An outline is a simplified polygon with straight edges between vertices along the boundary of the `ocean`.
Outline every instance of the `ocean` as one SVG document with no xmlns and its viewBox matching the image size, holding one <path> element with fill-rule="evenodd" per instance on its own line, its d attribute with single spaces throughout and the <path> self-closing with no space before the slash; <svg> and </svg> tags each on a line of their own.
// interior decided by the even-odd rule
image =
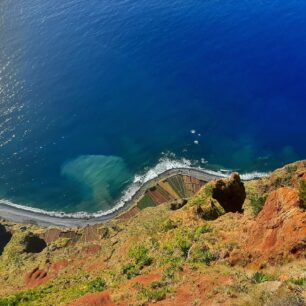
<svg viewBox="0 0 306 306">
<path fill-rule="evenodd" d="M 151 1 L 137 0 L 30 0 L 0 0 L 0 200 L 41 209 L 73 213 L 81 211 L 89 212 L 106 211 L 117 205 L 132 187 L 171 167 L 190 166 L 211 169 L 215 171 L 238 171 L 242 173 L 268 172 L 287 163 L 306 158 L 306 1 L 196 0 Z"/>
</svg>

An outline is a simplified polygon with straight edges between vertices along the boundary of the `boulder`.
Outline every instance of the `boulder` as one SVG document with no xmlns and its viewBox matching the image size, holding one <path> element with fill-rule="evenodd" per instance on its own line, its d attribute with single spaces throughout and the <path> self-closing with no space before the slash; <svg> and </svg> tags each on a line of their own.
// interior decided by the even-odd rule
<svg viewBox="0 0 306 306">
<path fill-rule="evenodd" d="M 39 253 L 43 251 L 47 246 L 46 241 L 41 238 L 37 235 L 30 233 L 25 237 L 24 242 L 24 251 L 27 253 Z"/>
<path fill-rule="evenodd" d="M 187 204 L 188 200 L 184 198 L 183 199 L 179 199 L 175 201 L 170 203 L 170 209 L 173 210 L 177 210 L 183 207 Z"/>
<path fill-rule="evenodd" d="M 238 173 L 234 173 L 227 179 L 223 179 L 217 180 L 214 184 L 212 191 L 212 197 L 217 200 L 226 212 L 241 212 L 243 211 L 242 207 L 244 202 L 246 198 L 246 194 L 244 185 L 241 181 Z"/>
<path fill-rule="evenodd" d="M 244 185 L 241 181 L 239 176 L 237 173 L 233 173 L 230 177 L 207 183 L 189 202 L 190 206 L 195 206 L 194 212 L 197 216 L 206 220 L 213 220 L 224 214 L 228 212 L 241 212 L 243 211 L 242 207 L 246 197 L 246 194 Z"/>
<path fill-rule="evenodd" d="M 205 220 L 214 220 L 216 219 L 225 213 L 225 211 L 222 207 L 216 200 L 210 199 L 203 203 L 204 204 L 200 206 L 196 206 L 194 209 L 194 212 L 196 216 Z"/>
</svg>

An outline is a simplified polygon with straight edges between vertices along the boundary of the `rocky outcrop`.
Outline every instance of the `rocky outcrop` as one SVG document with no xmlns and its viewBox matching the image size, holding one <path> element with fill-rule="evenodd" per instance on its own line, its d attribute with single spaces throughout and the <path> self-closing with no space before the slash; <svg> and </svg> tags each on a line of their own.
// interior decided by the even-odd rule
<svg viewBox="0 0 306 306">
<path fill-rule="evenodd" d="M 125 218 L 115 219 L 107 224 L 91 225 L 81 228 L 59 229 L 41 228 L 36 225 L 23 226 L 3 221 L 2 233 L 12 232 L 12 237 L 0 257 L 0 305 L 17 304 L 22 300 L 34 305 L 57 305 L 61 303 L 67 305 L 117 305 L 208 305 L 305 305 L 306 222 L 305 217 L 306 189 L 306 163 L 299 162 L 279 169 L 270 176 L 242 183 L 238 175 L 234 174 L 229 178 L 206 183 L 195 196 L 191 194 L 197 187 L 192 180 L 173 178 L 159 185 L 174 197 L 163 205 L 142 209 L 135 207 L 137 214 L 130 210 Z M 158 186 L 151 195 L 159 199 L 163 192 Z M 151 262 L 141 268 L 139 262 Z M 181 193 L 177 198 L 173 192 Z"/>
<path fill-rule="evenodd" d="M 181 199 L 171 202 L 169 206 L 171 210 L 177 210 L 183 207 L 187 204 L 188 200 L 189 199 L 184 198 L 182 199 Z"/>
<path fill-rule="evenodd" d="M 39 253 L 43 251 L 47 246 L 46 242 L 37 235 L 31 233 L 26 236 L 24 241 L 25 245 L 24 251 L 27 253 Z"/>
<path fill-rule="evenodd" d="M 226 212 L 242 212 L 242 207 L 244 202 L 246 198 L 246 194 L 244 185 L 241 181 L 238 173 L 233 173 L 229 179 L 221 179 L 216 181 L 213 187 L 212 193 L 212 197 L 217 200 Z"/>
<path fill-rule="evenodd" d="M 6 245 L 8 244 L 12 237 L 12 234 L 8 231 L 6 230 L 5 226 L 0 224 L 0 256 L 1 256 Z"/>
<path fill-rule="evenodd" d="M 232 263 L 239 262 L 261 267 L 266 263 L 276 263 L 280 262 L 285 258 L 305 256 L 306 244 L 306 212 L 301 206 L 301 201 L 298 190 L 286 187 L 282 187 L 270 193 L 262 210 L 257 217 L 254 222 L 249 228 L 244 246 L 241 250 L 232 256 Z"/>
<path fill-rule="evenodd" d="M 224 214 L 228 212 L 241 212 L 243 211 L 242 207 L 246 197 L 245 187 L 238 174 L 234 172 L 229 178 L 221 179 L 206 184 L 200 191 L 189 203 L 192 206 L 194 206 L 194 212 L 196 216 L 206 220 L 213 220 Z"/>
</svg>

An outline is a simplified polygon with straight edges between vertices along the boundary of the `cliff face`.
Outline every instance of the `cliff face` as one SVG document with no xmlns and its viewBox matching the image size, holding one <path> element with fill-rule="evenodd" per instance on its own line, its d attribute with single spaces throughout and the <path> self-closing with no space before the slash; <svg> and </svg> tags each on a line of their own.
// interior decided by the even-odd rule
<svg viewBox="0 0 306 306">
<path fill-rule="evenodd" d="M 237 173 L 230 178 L 204 184 L 190 178 L 172 179 L 166 182 L 160 182 L 157 187 L 150 190 L 137 208 L 137 214 L 130 213 L 105 225 L 97 225 L 80 229 L 40 228 L 34 225 L 20 225 L 2 221 L 0 227 L 0 305 L 149 305 L 153 303 L 162 305 L 305 305 L 306 291 L 306 161 L 302 161 L 287 166 L 262 179 L 242 183 Z M 181 192 L 188 200 L 179 200 L 175 197 Z M 156 205 L 147 205 L 153 201 Z"/>
</svg>

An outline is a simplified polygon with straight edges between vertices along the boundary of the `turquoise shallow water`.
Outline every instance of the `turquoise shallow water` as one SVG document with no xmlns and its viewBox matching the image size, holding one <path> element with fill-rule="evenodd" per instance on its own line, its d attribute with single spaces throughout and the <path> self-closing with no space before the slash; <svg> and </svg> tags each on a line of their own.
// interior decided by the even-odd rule
<svg viewBox="0 0 306 306">
<path fill-rule="evenodd" d="M 72 212 L 82 210 L 91 212 L 110 209 L 138 174 L 145 173 L 164 159 L 154 171 L 159 172 L 170 166 L 173 160 L 188 159 L 192 165 L 217 169 L 234 169 L 244 172 L 269 171 L 286 163 L 306 157 L 306 93 L 305 86 L 306 64 L 306 3 L 299 1 L 204 1 L 122 1 L 46 0 L 20 1 L 2 0 L 0 7 L 0 197 L 16 203 L 45 209 Z"/>
</svg>

